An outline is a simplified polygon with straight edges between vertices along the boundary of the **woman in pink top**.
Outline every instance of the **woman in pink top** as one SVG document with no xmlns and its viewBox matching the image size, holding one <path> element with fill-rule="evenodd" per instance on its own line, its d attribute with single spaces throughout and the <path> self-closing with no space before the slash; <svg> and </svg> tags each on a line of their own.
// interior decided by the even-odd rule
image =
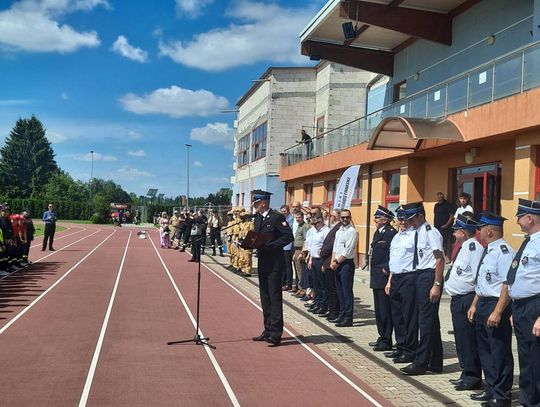
<svg viewBox="0 0 540 407">
<path fill-rule="evenodd" d="M 159 220 L 160 230 L 159 228 L 160 234 L 160 243 L 162 248 L 164 247 L 171 248 L 170 232 L 169 225 L 169 218 L 167 212 L 163 211 Z"/>
</svg>

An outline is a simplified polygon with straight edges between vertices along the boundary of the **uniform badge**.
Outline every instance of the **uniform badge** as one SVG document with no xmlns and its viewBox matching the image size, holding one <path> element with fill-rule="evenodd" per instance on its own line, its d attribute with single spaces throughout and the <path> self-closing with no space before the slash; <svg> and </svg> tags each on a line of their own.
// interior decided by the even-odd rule
<svg viewBox="0 0 540 407">
<path fill-rule="evenodd" d="M 506 245 L 505 246 L 504 244 L 500 246 L 500 248 L 502 252 L 502 253 L 507 254 L 509 253 L 509 251 Z"/>
<path fill-rule="evenodd" d="M 475 251 L 476 250 L 476 246 L 474 242 L 471 242 L 469 246 L 469 250 L 471 251 Z"/>
<path fill-rule="evenodd" d="M 518 267 L 518 263 L 517 260 L 514 260 L 511 265 L 511 268 L 515 268 L 514 269 Z"/>
<path fill-rule="evenodd" d="M 422 258 L 423 256 L 423 252 L 421 248 L 419 251 L 419 257 Z"/>
<path fill-rule="evenodd" d="M 286 227 L 287 225 L 288 227 L 288 223 L 284 221 L 283 223 L 282 221 L 282 226 Z"/>
<path fill-rule="evenodd" d="M 457 275 L 461 276 L 460 275 L 462 274 L 463 270 L 459 267 L 457 267 L 456 271 Z"/>
<path fill-rule="evenodd" d="M 426 230 L 429 231 L 431 231 L 432 230 L 431 225 L 427 224 L 426 226 Z"/>
<path fill-rule="evenodd" d="M 526 265 L 528 262 L 528 258 L 526 255 L 521 261 L 523 265 Z"/>
<path fill-rule="evenodd" d="M 488 271 L 488 273 L 486 273 L 486 280 L 489 282 L 491 282 L 491 275 Z"/>
</svg>

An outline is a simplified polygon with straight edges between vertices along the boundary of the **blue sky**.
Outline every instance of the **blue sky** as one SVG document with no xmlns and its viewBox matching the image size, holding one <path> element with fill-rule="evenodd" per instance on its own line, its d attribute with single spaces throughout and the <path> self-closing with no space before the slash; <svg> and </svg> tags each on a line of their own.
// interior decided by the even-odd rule
<svg viewBox="0 0 540 407">
<path fill-rule="evenodd" d="M 58 164 L 75 178 L 87 181 L 91 172 L 90 151 L 94 151 L 94 176 L 119 182 L 127 191 L 143 196 L 151 186 L 167 196 L 186 194 L 186 143 L 192 144 L 191 155 L 190 196 L 206 195 L 230 184 L 232 172 L 232 142 L 234 114 L 222 114 L 222 110 L 233 109 L 236 101 L 269 66 L 313 65 L 308 59 L 300 55 L 298 34 L 323 4 L 324 0 L 284 0 L 272 2 L 251 0 L 19 0 L 0 3 L 0 146 L 18 118 L 35 114 L 44 124 L 55 151 Z"/>
</svg>

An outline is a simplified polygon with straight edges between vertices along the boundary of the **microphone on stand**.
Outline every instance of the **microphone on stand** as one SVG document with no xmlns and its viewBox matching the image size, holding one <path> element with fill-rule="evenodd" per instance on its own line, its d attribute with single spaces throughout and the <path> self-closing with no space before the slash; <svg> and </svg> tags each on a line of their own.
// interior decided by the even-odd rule
<svg viewBox="0 0 540 407">
<path fill-rule="evenodd" d="M 240 219 L 243 221 L 249 220 L 254 218 L 258 215 L 256 214 L 248 214 L 244 215 L 240 215 Z"/>
</svg>

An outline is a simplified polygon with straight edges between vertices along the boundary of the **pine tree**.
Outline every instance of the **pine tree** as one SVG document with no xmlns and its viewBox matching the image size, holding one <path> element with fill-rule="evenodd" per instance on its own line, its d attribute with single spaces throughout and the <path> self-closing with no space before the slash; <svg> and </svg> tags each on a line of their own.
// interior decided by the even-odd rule
<svg viewBox="0 0 540 407">
<path fill-rule="evenodd" d="M 25 198 L 38 196 L 48 181 L 51 175 L 59 170 L 54 158 L 54 153 L 50 143 L 47 139 L 45 130 L 42 123 L 33 115 L 30 119 L 19 119 L 7 138 L 4 145 L 0 150 L 0 189 L 5 196 Z"/>
</svg>

